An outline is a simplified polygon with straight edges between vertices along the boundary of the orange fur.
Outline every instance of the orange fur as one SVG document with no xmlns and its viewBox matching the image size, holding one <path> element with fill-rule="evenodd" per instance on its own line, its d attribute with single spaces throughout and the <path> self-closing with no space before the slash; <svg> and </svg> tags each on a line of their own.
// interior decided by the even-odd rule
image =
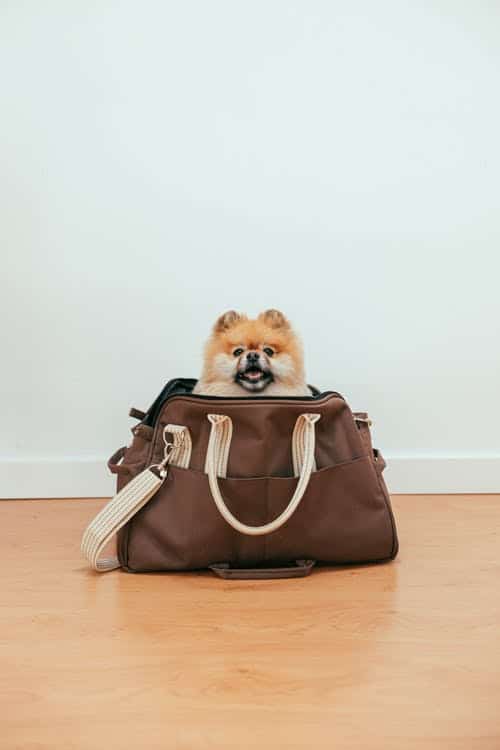
<svg viewBox="0 0 500 750">
<path fill-rule="evenodd" d="M 203 394 L 227 396 L 292 395 L 311 395 L 305 380 L 302 349 L 299 339 L 282 313 L 275 310 L 268 310 L 254 319 L 250 319 L 233 311 L 224 314 L 217 321 L 205 347 L 203 372 L 194 392 Z M 258 356 L 263 368 L 272 380 L 253 392 L 246 390 L 238 379 L 238 371 L 243 369 L 246 356 Z M 235 357 L 233 352 L 243 350 L 241 357 Z M 270 357 L 266 353 L 270 348 L 274 352 Z"/>
</svg>

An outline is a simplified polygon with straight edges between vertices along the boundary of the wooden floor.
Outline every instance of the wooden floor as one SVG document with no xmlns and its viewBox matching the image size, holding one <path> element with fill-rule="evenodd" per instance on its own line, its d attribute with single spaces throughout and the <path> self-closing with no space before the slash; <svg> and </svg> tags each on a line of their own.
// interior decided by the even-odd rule
<svg viewBox="0 0 500 750">
<path fill-rule="evenodd" d="M 80 532 L 103 502 L 94 500 L 0 501 L 0 750 L 104 750 L 110 748 L 146 750 L 161 748 L 232 750 L 289 748 L 485 750 L 500 749 L 500 496 L 484 496 L 401 496 L 393 499 L 402 544 L 399 558 L 392 564 L 361 568 L 316 570 L 309 578 L 284 581 L 221 581 L 209 573 L 164 575 L 94 574 L 87 570 L 78 551 Z"/>
</svg>

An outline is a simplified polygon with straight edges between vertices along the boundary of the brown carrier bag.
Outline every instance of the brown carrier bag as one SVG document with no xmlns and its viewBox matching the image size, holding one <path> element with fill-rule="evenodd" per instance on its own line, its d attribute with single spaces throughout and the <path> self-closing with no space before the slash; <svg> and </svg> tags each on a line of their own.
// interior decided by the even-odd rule
<svg viewBox="0 0 500 750">
<path fill-rule="evenodd" d="M 106 571 L 121 567 L 128 572 L 178 571 L 209 568 L 223 578 L 299 577 L 308 574 L 315 562 L 330 564 L 381 562 L 395 558 L 399 546 L 388 493 L 382 475 L 385 463 L 380 453 L 372 448 L 368 417 L 363 413 L 352 413 L 346 401 L 336 392 L 317 393 L 305 398 L 270 397 L 222 398 L 191 395 L 194 380 L 180 379 L 170 381 L 146 414 L 133 409 L 131 415 L 142 420 L 132 431 L 134 436 L 131 445 L 114 453 L 107 465 L 117 476 L 118 493 L 85 529 L 81 548 L 94 570 Z M 117 557 L 100 558 L 101 550 L 117 534 Z"/>
</svg>

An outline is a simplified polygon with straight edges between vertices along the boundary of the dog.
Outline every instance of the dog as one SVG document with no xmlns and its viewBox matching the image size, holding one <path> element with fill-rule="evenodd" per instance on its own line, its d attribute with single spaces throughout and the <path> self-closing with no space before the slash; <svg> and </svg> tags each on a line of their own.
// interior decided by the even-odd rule
<svg viewBox="0 0 500 750">
<path fill-rule="evenodd" d="M 219 317 L 205 346 L 203 371 L 193 391 L 194 394 L 225 397 L 260 396 L 311 396 L 311 391 L 306 383 L 301 343 L 286 317 L 279 310 L 268 309 L 253 320 L 232 310 L 225 313 Z"/>
</svg>

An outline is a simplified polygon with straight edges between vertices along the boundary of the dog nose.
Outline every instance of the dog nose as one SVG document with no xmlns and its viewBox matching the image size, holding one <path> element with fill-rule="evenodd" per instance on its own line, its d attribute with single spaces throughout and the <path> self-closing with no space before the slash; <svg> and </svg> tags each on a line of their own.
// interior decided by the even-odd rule
<svg viewBox="0 0 500 750">
<path fill-rule="evenodd" d="M 251 351 L 247 353 L 247 360 L 252 363 L 258 362 L 260 356 L 259 352 Z"/>
</svg>

